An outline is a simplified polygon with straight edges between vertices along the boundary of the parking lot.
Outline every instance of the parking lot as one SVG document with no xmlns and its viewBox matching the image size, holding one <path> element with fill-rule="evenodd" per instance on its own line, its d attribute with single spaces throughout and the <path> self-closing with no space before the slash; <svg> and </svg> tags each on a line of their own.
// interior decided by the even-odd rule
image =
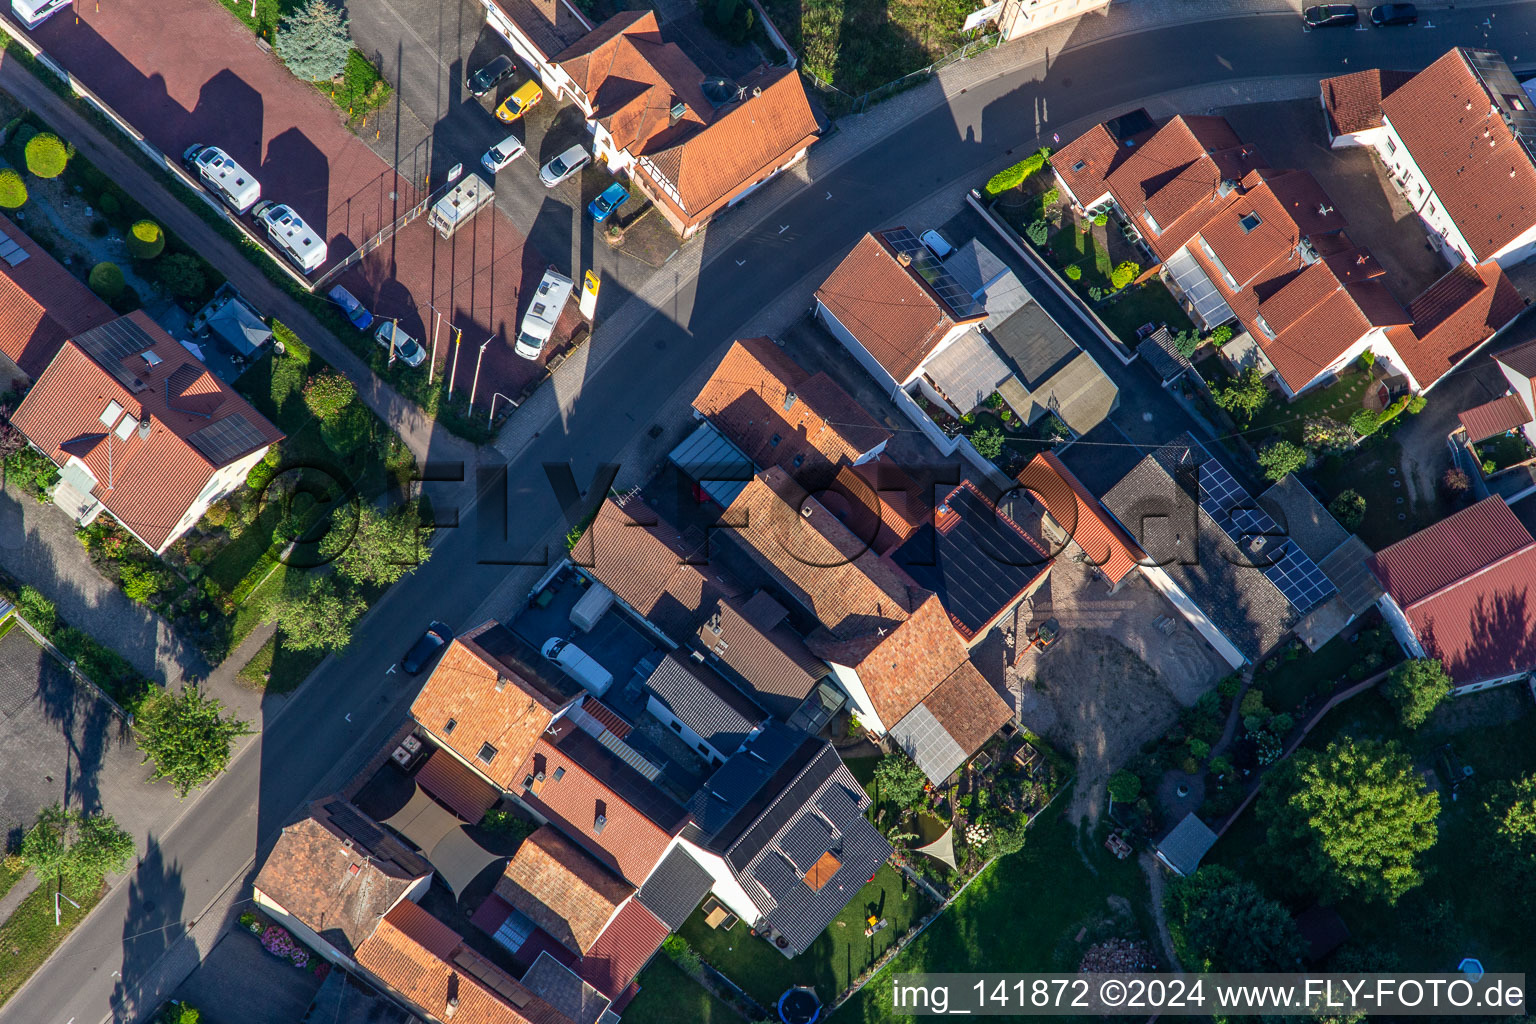
<svg viewBox="0 0 1536 1024">
<path fill-rule="evenodd" d="M 104 809 L 130 830 L 177 804 L 174 792 L 167 787 L 144 785 L 147 773 L 128 727 L 107 702 L 88 689 L 74 685 L 64 667 L 36 644 L 21 626 L 0 626 L 0 749 L 5 750 L 5 770 L 0 779 L 0 832 L 13 844 L 32 823 L 39 810 L 56 802 L 87 809 Z"/>
</svg>

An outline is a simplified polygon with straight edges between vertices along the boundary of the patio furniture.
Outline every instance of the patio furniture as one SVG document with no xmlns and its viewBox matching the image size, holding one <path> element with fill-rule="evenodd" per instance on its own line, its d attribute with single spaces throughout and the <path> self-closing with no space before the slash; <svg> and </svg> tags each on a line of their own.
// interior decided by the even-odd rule
<svg viewBox="0 0 1536 1024">
<path fill-rule="evenodd" d="M 1130 845 L 1118 835 L 1110 834 L 1105 841 L 1105 846 L 1117 859 L 1122 860 L 1126 859 L 1132 851 Z"/>
<path fill-rule="evenodd" d="M 547 586 L 537 594 L 531 602 L 531 606 L 535 608 L 542 609 L 547 608 L 553 601 L 555 594 L 555 588 L 552 586 Z"/>
<path fill-rule="evenodd" d="M 1138 342 L 1150 336 L 1157 331 L 1157 324 L 1149 322 L 1139 327 L 1136 332 Z"/>
<path fill-rule="evenodd" d="M 734 917 L 716 898 L 712 897 L 703 906 L 706 924 L 713 929 L 718 929 L 729 918 Z"/>
</svg>

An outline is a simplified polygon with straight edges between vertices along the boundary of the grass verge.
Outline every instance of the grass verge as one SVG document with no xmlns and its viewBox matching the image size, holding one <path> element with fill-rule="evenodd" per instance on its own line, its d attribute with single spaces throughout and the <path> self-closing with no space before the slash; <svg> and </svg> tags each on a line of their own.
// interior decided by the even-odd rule
<svg viewBox="0 0 1536 1024">
<path fill-rule="evenodd" d="M 238 679 L 246 686 L 267 694 L 286 694 L 297 688 L 326 656 L 324 651 L 293 651 L 280 646 L 279 637 L 275 635 L 266 641 L 253 657 L 239 670 Z"/>
<path fill-rule="evenodd" d="M 65 939 L 73 928 L 84 919 L 107 891 L 101 878 L 84 881 L 63 883 L 62 892 L 80 906 L 61 900 L 61 921 L 57 928 L 54 923 L 54 884 L 42 885 L 24 900 L 0 927 L 0 979 L 0 1005 L 4 1004 Z"/>
<path fill-rule="evenodd" d="M 639 977 L 641 991 L 623 1012 L 623 1020 L 629 1024 L 739 1024 L 743 1019 L 738 1013 L 691 978 L 665 955 L 658 955 Z"/>
</svg>

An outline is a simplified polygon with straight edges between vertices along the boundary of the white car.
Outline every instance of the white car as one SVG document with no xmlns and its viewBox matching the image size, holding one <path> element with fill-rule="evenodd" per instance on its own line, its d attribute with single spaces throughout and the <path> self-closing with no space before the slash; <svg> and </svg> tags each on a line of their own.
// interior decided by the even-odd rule
<svg viewBox="0 0 1536 1024">
<path fill-rule="evenodd" d="M 481 163 L 488 172 L 493 175 L 525 154 L 526 148 L 522 142 L 514 135 L 509 135 L 486 152 L 481 159 Z"/>
<path fill-rule="evenodd" d="M 545 187 L 550 188 L 556 187 L 577 173 L 590 162 L 591 157 L 581 145 L 575 145 L 564 151 L 544 165 L 540 172 L 540 178 Z"/>
<path fill-rule="evenodd" d="M 375 339 L 380 346 L 387 350 L 391 347 L 391 336 L 393 336 L 394 350 L 395 356 L 412 368 L 420 366 L 426 357 L 426 353 L 417 342 L 397 327 L 393 321 L 382 320 L 375 332 Z"/>
</svg>

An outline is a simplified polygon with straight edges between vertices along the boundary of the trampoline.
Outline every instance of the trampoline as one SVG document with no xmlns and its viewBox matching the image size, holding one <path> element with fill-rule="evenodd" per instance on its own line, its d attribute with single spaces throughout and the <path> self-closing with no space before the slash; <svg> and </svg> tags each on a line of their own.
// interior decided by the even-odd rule
<svg viewBox="0 0 1536 1024">
<path fill-rule="evenodd" d="M 779 1017 L 783 1024 L 812 1024 L 819 1019 L 822 1007 L 814 989 L 802 986 L 797 986 L 786 991 L 780 998 L 777 1008 Z"/>
</svg>

